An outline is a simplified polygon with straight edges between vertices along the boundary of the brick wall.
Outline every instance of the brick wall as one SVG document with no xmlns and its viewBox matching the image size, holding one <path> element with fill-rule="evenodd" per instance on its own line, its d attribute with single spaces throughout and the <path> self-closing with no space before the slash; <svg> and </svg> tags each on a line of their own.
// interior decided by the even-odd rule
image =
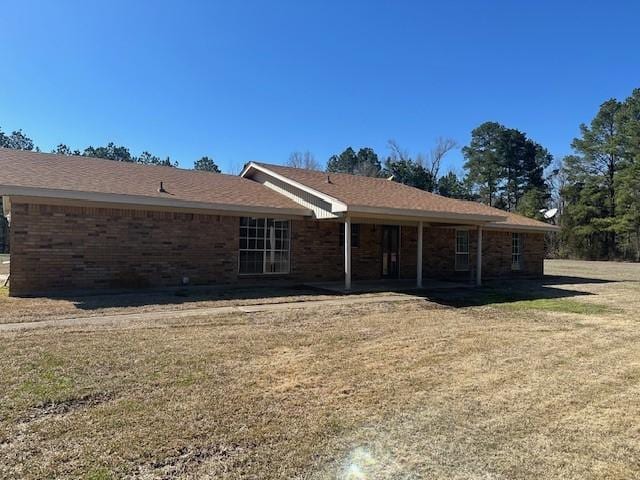
<svg viewBox="0 0 640 480">
<path fill-rule="evenodd" d="M 344 269 L 343 248 L 339 246 L 339 227 L 343 225 L 330 222 L 324 223 L 309 220 L 291 221 L 291 277 L 301 281 L 330 281 L 342 278 Z"/>
<path fill-rule="evenodd" d="M 507 276 L 543 276 L 545 250 L 543 233 L 521 233 L 521 271 L 512 271 L 511 266 L 512 240 L 512 233 L 503 231 L 489 231 L 483 232 L 483 277 L 492 278 Z"/>
<path fill-rule="evenodd" d="M 11 295 L 25 295 L 30 293 L 113 288 L 136 288 L 180 285 L 183 277 L 188 276 L 191 284 L 210 284 L 234 281 L 237 276 L 239 222 L 237 217 L 117 209 L 35 205 L 12 203 L 12 222 Z"/>
<path fill-rule="evenodd" d="M 344 278 L 344 246 L 340 244 L 340 233 L 344 228 L 344 224 L 336 222 L 318 222 L 310 220 L 292 221 L 292 248 L 291 277 L 301 281 L 318 282 L 339 280 Z M 353 280 L 376 279 L 380 277 L 382 267 L 380 246 L 381 230 L 380 226 L 365 224 L 360 224 L 359 246 L 352 248 L 352 276 Z"/>
<path fill-rule="evenodd" d="M 417 234 L 418 230 L 417 227 L 405 226 L 400 226 L 400 278 L 415 278 L 417 271 Z M 424 230 L 423 232 L 423 267 L 424 265 Z"/>
<path fill-rule="evenodd" d="M 238 252 L 239 218 L 234 217 L 185 213 L 103 208 L 37 205 L 14 202 L 12 206 L 11 242 L 12 246 L 11 295 L 80 290 L 180 286 L 184 277 L 188 277 L 192 285 L 241 282 L 272 283 L 279 281 L 310 282 L 340 280 L 344 278 L 344 247 L 340 245 L 340 230 L 344 227 L 342 223 L 295 220 L 291 222 L 291 271 L 290 275 L 238 277 Z M 483 274 L 484 278 L 520 275 L 543 275 L 544 234 L 522 234 L 523 268 L 521 272 L 511 272 L 511 232 L 484 231 Z M 476 231 L 470 230 L 470 271 L 455 272 L 455 228 L 428 228 L 424 229 L 423 276 L 471 281 L 475 267 Z M 382 229 L 380 225 L 360 224 L 360 244 L 352 249 L 352 270 L 354 280 L 377 279 L 381 276 L 381 245 Z M 400 230 L 400 278 L 415 278 L 416 269 L 417 227 L 402 226 Z"/>
<path fill-rule="evenodd" d="M 511 267 L 511 232 L 492 230 L 483 230 L 483 278 L 530 276 L 543 276 L 544 248 L 544 233 L 521 233 L 522 253 L 522 267 L 520 271 L 513 271 Z M 424 277 L 448 278 L 473 281 L 475 277 L 477 242 L 477 230 L 473 228 L 469 230 L 470 267 L 468 271 L 455 271 L 455 228 L 432 228 L 426 227 L 423 236 L 423 273 Z"/>
</svg>

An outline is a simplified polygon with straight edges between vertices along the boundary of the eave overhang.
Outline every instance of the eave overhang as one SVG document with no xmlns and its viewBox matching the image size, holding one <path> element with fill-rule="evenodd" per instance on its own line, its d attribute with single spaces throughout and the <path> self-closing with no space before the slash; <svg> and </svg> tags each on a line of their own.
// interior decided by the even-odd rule
<svg viewBox="0 0 640 480">
<path fill-rule="evenodd" d="M 174 209 L 200 210 L 204 213 L 224 214 L 231 215 L 254 214 L 299 217 L 307 217 L 311 215 L 311 211 L 305 208 L 288 208 L 261 206 L 253 206 L 192 201 L 170 198 L 80 191 L 4 185 L 0 185 L 0 196 L 6 196 L 59 199 L 111 204 L 136 207 L 160 207 Z"/>
</svg>

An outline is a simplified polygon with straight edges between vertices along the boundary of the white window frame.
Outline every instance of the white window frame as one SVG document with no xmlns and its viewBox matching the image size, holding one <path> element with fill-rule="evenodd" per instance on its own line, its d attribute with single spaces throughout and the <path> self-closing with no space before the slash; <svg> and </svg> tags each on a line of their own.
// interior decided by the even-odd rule
<svg viewBox="0 0 640 480">
<path fill-rule="evenodd" d="M 511 239 L 511 250 L 512 248 L 511 256 L 512 254 L 511 263 L 511 269 L 514 271 L 518 271 L 522 269 L 522 239 L 521 234 L 517 232 L 513 232 Z"/>
<path fill-rule="evenodd" d="M 264 227 L 263 248 L 249 248 L 248 243 L 250 239 L 254 239 L 258 240 L 259 238 L 242 236 L 242 224 L 239 225 L 238 264 L 238 274 L 242 276 L 271 275 L 285 275 L 290 273 L 291 267 L 291 221 L 287 219 L 272 218 L 266 217 L 242 217 L 240 221 L 241 223 L 243 218 L 249 218 L 257 221 L 261 220 L 264 221 Z M 287 248 L 276 249 L 267 247 L 270 240 L 269 223 L 270 222 L 286 222 L 287 226 L 287 233 L 286 240 Z M 262 265 L 262 272 L 241 272 L 241 252 L 263 252 Z M 268 255 L 274 255 L 277 253 L 287 253 L 286 270 L 278 271 L 267 271 L 268 259 Z M 241 242 L 244 237 L 247 241 L 247 248 L 241 248 Z"/>
<path fill-rule="evenodd" d="M 470 267 L 470 237 L 468 229 L 455 229 L 455 236 L 454 241 L 455 245 L 454 247 L 455 253 L 455 271 L 469 271 Z M 466 234 L 466 251 L 460 250 L 458 248 L 458 234 Z M 460 264 L 458 260 L 459 256 L 466 256 L 467 260 L 465 265 Z"/>
</svg>

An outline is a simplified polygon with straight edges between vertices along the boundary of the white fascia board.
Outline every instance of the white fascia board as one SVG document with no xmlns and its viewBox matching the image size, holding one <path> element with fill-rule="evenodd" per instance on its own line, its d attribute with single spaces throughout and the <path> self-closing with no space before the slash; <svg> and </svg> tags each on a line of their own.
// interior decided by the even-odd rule
<svg viewBox="0 0 640 480">
<path fill-rule="evenodd" d="M 462 214 L 446 212 L 427 211 L 410 209 L 381 208 L 377 207 L 360 206 L 350 206 L 347 211 L 351 214 L 372 214 L 394 216 L 422 218 L 426 219 L 435 220 L 440 219 L 450 221 L 468 221 L 478 223 L 497 222 L 505 220 L 507 216 L 472 214 Z"/>
<path fill-rule="evenodd" d="M 258 170 L 279 180 L 295 187 L 310 194 L 318 197 L 332 205 L 332 212 L 344 211 L 348 208 L 346 204 L 337 199 L 312 188 L 277 173 L 261 165 L 259 165 L 253 162 L 249 162 L 245 167 L 239 176 L 246 178 L 252 168 L 253 169 Z"/>
<path fill-rule="evenodd" d="M 491 230 L 496 230 L 518 232 L 537 232 L 541 233 L 552 232 L 557 232 L 561 230 L 560 226 L 555 225 L 541 226 L 519 225 L 509 224 L 497 224 L 491 223 L 486 225 L 486 229 Z"/>
<path fill-rule="evenodd" d="M 134 195 L 116 194 L 52 189 L 32 187 L 24 187 L 0 185 L 0 195 L 6 195 L 73 200 L 81 200 L 100 203 L 123 204 L 121 205 L 182 208 L 234 213 L 236 214 L 245 213 L 271 214 L 276 215 L 309 216 L 313 212 L 302 207 L 298 209 L 288 208 L 249 206 L 189 201 L 158 197 L 151 197 Z"/>
</svg>

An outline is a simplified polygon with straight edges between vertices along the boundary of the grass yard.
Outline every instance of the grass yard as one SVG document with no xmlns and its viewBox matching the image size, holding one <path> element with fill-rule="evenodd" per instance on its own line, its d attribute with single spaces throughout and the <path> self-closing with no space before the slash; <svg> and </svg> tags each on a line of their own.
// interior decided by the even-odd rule
<svg viewBox="0 0 640 480">
<path fill-rule="evenodd" d="M 0 333 L 0 478 L 49 478 L 338 479 L 437 478 L 460 479 L 640 479 L 640 276 L 640 265 L 553 261 L 546 264 L 550 276 L 543 282 L 512 282 L 410 302 L 360 305 L 192 318 L 150 326 L 47 328 L 33 331 Z M 17 301 L 5 317 L 34 318 L 35 300 Z"/>
</svg>

